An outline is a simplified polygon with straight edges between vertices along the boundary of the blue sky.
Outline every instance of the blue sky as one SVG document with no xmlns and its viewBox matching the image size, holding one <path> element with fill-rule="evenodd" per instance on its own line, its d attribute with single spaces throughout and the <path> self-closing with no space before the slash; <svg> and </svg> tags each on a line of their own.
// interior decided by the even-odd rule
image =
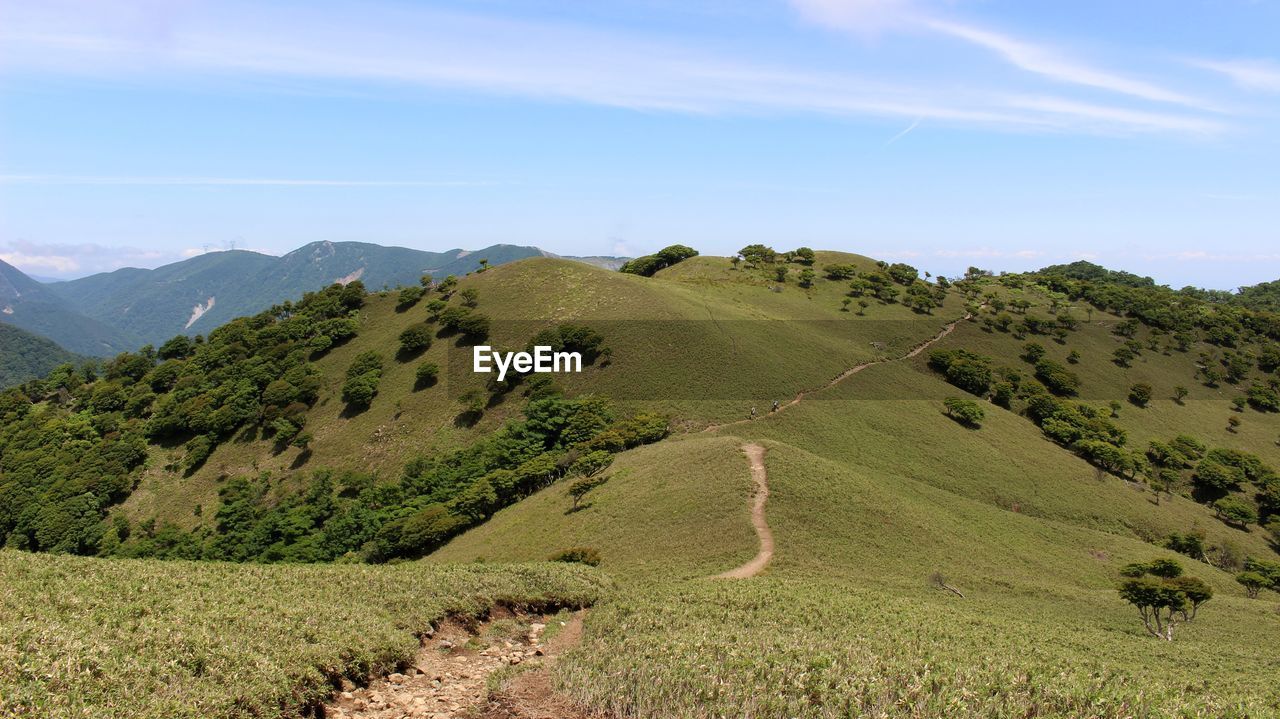
<svg viewBox="0 0 1280 719">
<path fill-rule="evenodd" d="M 0 0 L 0 257 L 37 276 L 75 276 L 122 266 L 153 266 L 231 244 L 278 254 L 314 240 L 357 240 L 438 250 L 503 242 L 533 244 L 561 254 L 640 254 L 677 241 L 719 255 L 751 243 L 850 250 L 953 275 L 969 265 L 1019 270 L 1081 258 L 1154 276 L 1163 283 L 1227 288 L 1280 278 L 1280 3 L 1264 0 L 1140 0 L 1060 3 L 995 0 L 636 0 L 603 1 L 505 0 L 248 2 L 241 0 Z"/>
</svg>

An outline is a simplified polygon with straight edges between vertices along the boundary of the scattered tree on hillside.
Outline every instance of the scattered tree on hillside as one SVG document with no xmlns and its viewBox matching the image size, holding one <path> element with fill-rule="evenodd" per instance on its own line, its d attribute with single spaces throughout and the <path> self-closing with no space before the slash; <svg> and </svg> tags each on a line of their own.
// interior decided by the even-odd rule
<svg viewBox="0 0 1280 719">
<path fill-rule="evenodd" d="M 1249 524 L 1258 522 L 1257 512 L 1253 504 L 1239 497 L 1233 496 L 1226 496 L 1214 502 L 1213 507 L 1217 516 L 1225 522 L 1233 526 L 1244 528 Z"/>
<path fill-rule="evenodd" d="M 1256 599 L 1259 593 L 1262 589 L 1271 588 L 1271 583 L 1264 576 L 1256 572 L 1248 571 L 1240 573 L 1236 577 L 1236 581 L 1243 586 L 1249 598 Z"/>
<path fill-rule="evenodd" d="M 802 246 L 793 251 L 793 261 L 801 264 L 812 265 L 815 259 L 815 253 L 811 248 Z"/>
<path fill-rule="evenodd" d="M 852 264 L 833 264 L 823 267 L 825 275 L 828 279 L 836 281 L 849 280 L 855 277 L 857 270 Z"/>
<path fill-rule="evenodd" d="M 439 374 L 439 368 L 437 364 L 432 362 L 423 362 L 416 367 L 415 372 L 415 388 L 423 388 L 431 386 L 437 382 Z"/>
<path fill-rule="evenodd" d="M 1129 565 L 1122 573 L 1127 577 L 1119 587 L 1120 596 L 1138 609 L 1144 625 L 1150 635 L 1168 641 L 1173 641 L 1175 627 L 1179 624 L 1193 621 L 1202 605 L 1213 597 L 1212 589 L 1201 580 L 1193 577 L 1182 576 L 1181 567 L 1170 560 L 1157 560 L 1149 565 Z"/>
<path fill-rule="evenodd" d="M 606 475 L 589 475 L 582 476 L 572 482 L 569 487 L 568 493 L 572 498 L 573 502 L 570 512 L 575 512 L 582 509 L 581 502 L 584 497 L 594 489 L 608 482 L 610 478 Z"/>
<path fill-rule="evenodd" d="M 1136 383 L 1130 387 L 1128 398 L 1131 403 L 1139 407 L 1146 407 L 1149 403 L 1151 399 L 1153 391 L 1152 387 L 1148 384 L 1144 383 Z"/>
<path fill-rule="evenodd" d="M 397 311 L 403 311 L 411 307 L 419 301 L 425 292 L 425 288 L 420 285 L 403 287 L 398 294 L 397 303 Z"/>
<path fill-rule="evenodd" d="M 430 347 L 432 342 L 432 329 L 427 323 L 417 323 L 405 329 L 399 336 L 399 356 L 403 358 L 410 358 L 422 353 Z"/>
<path fill-rule="evenodd" d="M 775 262 L 777 254 L 773 248 L 760 244 L 752 244 L 741 249 L 738 253 L 749 267 L 754 267 Z"/>
</svg>

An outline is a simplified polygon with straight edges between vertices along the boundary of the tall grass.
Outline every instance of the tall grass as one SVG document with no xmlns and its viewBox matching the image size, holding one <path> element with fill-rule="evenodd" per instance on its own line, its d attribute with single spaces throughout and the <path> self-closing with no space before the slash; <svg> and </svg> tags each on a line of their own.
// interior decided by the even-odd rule
<svg viewBox="0 0 1280 719">
<path fill-rule="evenodd" d="M 328 695 L 338 677 L 359 678 L 388 671 L 413 657 L 420 635 L 434 622 L 451 613 L 482 613 L 493 605 L 580 606 L 594 601 L 607 586 L 603 575 L 583 567 L 545 564 L 501 566 L 431 566 L 415 563 L 392 566 L 289 566 L 87 559 L 0 551 L 0 717 L 73 717 L 158 719 L 296 716 Z"/>
<path fill-rule="evenodd" d="M 782 717 L 822 719 L 841 717 L 965 718 L 1084 717 L 1214 717 L 1267 717 L 1280 715 L 1280 695 L 1273 658 L 1264 647 L 1242 647 L 1232 661 L 1197 644 L 1194 649 L 1134 637 L 1119 638 L 1027 602 L 1020 614 L 942 595 L 916 597 L 813 581 L 765 580 L 738 582 L 694 582 L 652 585 L 591 610 L 583 645 L 559 663 L 559 686 L 588 705 L 624 717 Z"/>
</svg>

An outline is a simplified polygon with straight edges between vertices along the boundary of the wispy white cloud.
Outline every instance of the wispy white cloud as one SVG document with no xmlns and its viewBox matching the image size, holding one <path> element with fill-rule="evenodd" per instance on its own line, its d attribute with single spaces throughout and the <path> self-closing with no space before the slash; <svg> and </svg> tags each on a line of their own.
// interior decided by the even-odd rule
<svg viewBox="0 0 1280 719">
<path fill-rule="evenodd" d="M 1021 40 L 1005 34 L 969 25 L 933 19 L 926 19 L 921 22 L 927 28 L 973 44 L 994 52 L 1016 67 L 1060 82 L 1096 88 L 1146 100 L 1209 109 L 1205 102 L 1149 82 L 1130 78 L 1072 59 L 1039 44 Z"/>
<path fill-rule="evenodd" d="M 324 179 L 197 177 L 84 176 L 75 175 L 0 175 L 0 184 L 63 185 L 135 185 L 158 186 L 239 186 L 354 187 L 453 187 L 486 186 L 494 183 L 466 181 L 412 181 L 390 180 L 384 181 Z"/>
<path fill-rule="evenodd" d="M 922 118 L 918 118 L 904 129 L 896 134 L 888 140 L 885 144 L 890 145 L 898 141 L 916 129 L 921 124 Z"/>
<path fill-rule="evenodd" d="M 657 111 L 695 113 L 802 113 L 852 117 L 909 118 L 1002 130 L 1107 133 L 1216 133 L 1225 129 L 1222 123 L 1184 118 L 1180 112 L 1106 115 L 1091 107 L 1018 105 L 999 91 L 932 82 L 927 75 L 895 79 L 879 73 L 871 77 L 807 66 L 777 66 L 740 54 L 712 52 L 693 43 L 620 30 L 437 11 L 375 0 L 307 5 L 304 10 L 231 0 L 210 4 L 198 0 L 161 6 L 141 0 L 106 3 L 68 0 L 15 4 L 0 31 L 0 72 L 47 72 L 175 79 L 192 86 L 194 78 L 289 78 L 318 83 L 379 83 L 399 87 L 440 88 Z M 1167 101 L 1183 100 L 1180 95 L 1047 58 L 1003 36 L 976 35 L 968 40 L 995 48 L 1044 74 Z M 865 26 L 891 26 L 915 12 L 907 0 L 792 0 L 815 20 L 840 16 Z"/>
<path fill-rule="evenodd" d="M 975 25 L 944 19 L 926 11 L 910 0 L 791 0 L 791 4 L 803 18 L 818 24 L 855 33 L 879 32 L 891 29 L 932 32 L 954 38 L 994 53 L 1016 68 L 1063 83 L 1093 88 L 1149 101 L 1181 105 L 1201 109 L 1213 109 L 1204 101 L 1148 81 L 1133 78 L 1094 66 L 1042 43 L 1018 38 L 1011 35 Z"/>
<path fill-rule="evenodd" d="M 1271 93 L 1280 93 L 1280 64 L 1274 61 L 1257 59 L 1223 60 L 1211 60 L 1199 59 L 1190 61 L 1192 65 L 1213 71 L 1226 76 L 1237 85 L 1247 90 Z"/>
<path fill-rule="evenodd" d="M 179 258 L 170 253 L 124 246 L 107 246 L 94 243 L 39 243 L 22 240 L 0 243 L 0 259 L 26 272 L 64 277 L 76 276 L 132 266 L 152 266 Z"/>
</svg>

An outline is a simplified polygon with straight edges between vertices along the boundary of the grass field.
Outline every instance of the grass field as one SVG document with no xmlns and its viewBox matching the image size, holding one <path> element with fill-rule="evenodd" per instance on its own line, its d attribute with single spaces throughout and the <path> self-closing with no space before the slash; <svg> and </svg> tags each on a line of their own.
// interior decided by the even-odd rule
<svg viewBox="0 0 1280 719">
<path fill-rule="evenodd" d="M 393 566 L 274 566 L 70 558 L 0 550 L 0 717 L 173 719 L 292 716 L 328 697 L 337 678 L 384 674 L 413 657 L 423 631 L 448 614 L 481 614 L 496 604 L 537 607 L 580 606 L 594 602 L 608 587 L 607 578 L 590 569 L 562 564 L 439 567 L 416 563 Z"/>
</svg>

